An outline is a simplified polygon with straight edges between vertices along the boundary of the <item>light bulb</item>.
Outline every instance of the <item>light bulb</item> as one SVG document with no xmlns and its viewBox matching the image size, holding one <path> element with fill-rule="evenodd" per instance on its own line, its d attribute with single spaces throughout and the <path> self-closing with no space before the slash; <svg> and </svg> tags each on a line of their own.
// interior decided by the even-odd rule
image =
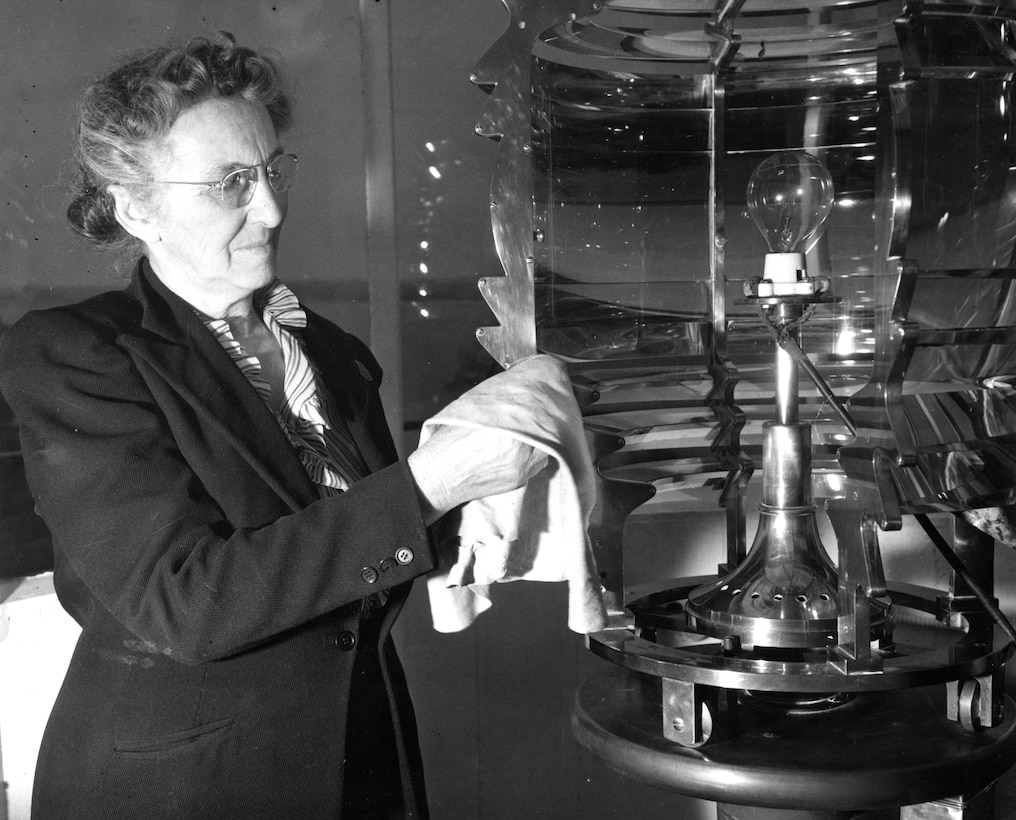
<svg viewBox="0 0 1016 820">
<path fill-rule="evenodd" d="M 782 151 L 771 156 L 761 163 L 752 174 L 747 187 L 747 202 L 750 215 L 766 240 L 772 253 L 806 252 L 818 237 L 832 206 L 833 200 L 833 185 L 831 175 L 820 160 L 804 151 Z"/>
<path fill-rule="evenodd" d="M 795 282 L 806 278 L 804 255 L 819 238 L 833 203 L 833 185 L 831 176 L 822 162 L 806 151 L 780 151 L 761 162 L 752 174 L 747 187 L 747 202 L 749 213 L 768 244 L 771 252 L 767 254 L 764 279 L 776 282 Z"/>
</svg>

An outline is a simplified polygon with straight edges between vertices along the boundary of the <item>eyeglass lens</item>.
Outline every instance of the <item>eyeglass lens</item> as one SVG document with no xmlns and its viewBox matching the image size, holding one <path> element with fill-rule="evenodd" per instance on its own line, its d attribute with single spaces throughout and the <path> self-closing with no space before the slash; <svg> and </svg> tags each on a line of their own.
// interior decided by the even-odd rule
<svg viewBox="0 0 1016 820">
<path fill-rule="evenodd" d="M 258 173 L 256 169 L 246 168 L 237 170 L 224 177 L 218 188 L 222 202 L 229 207 L 236 208 L 248 204 L 253 197 L 258 181 Z M 266 167 L 266 177 L 271 188 L 277 193 L 282 193 L 288 190 L 296 180 L 298 168 L 298 158 L 291 154 L 283 154 L 271 160 Z"/>
</svg>

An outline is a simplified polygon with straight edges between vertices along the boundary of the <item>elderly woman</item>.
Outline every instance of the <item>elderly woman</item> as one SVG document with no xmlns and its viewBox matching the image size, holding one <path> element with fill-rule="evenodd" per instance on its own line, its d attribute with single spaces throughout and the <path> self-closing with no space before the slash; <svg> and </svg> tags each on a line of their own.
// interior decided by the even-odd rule
<svg viewBox="0 0 1016 820">
<path fill-rule="evenodd" d="M 142 53 L 91 85 L 83 99 L 77 149 L 82 187 L 68 214 L 75 229 L 96 244 L 137 249 L 139 258 L 129 287 L 73 305 L 29 314 L 5 335 L 0 348 L 1 389 L 21 421 L 26 467 L 39 512 L 53 533 L 57 595 L 83 629 L 42 743 L 33 802 L 37 818 L 247 818 L 424 817 L 426 806 L 412 710 L 389 633 L 415 577 L 434 569 L 437 559 L 426 527 L 457 504 L 519 486 L 540 466 L 536 453 L 521 444 L 444 429 L 403 462 L 398 459 L 379 404 L 380 369 L 363 343 L 305 308 L 276 277 L 276 251 L 300 162 L 283 144 L 291 109 L 272 62 L 222 36 Z"/>
</svg>

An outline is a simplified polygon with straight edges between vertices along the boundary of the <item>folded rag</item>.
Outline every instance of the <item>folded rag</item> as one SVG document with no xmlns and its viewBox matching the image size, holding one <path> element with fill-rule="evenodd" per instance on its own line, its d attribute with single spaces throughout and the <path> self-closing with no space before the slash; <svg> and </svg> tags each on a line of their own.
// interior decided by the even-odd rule
<svg viewBox="0 0 1016 820">
<path fill-rule="evenodd" d="M 547 454 L 548 465 L 522 486 L 511 492 L 471 501 L 448 515 L 442 552 L 458 552 L 427 578 L 434 629 L 441 632 L 457 632 L 469 626 L 478 615 L 491 607 L 489 584 L 517 580 L 568 582 L 568 627 L 583 634 L 604 628 L 607 617 L 587 532 L 589 517 L 596 498 L 596 483 L 579 410 L 564 365 L 548 355 L 537 355 L 521 361 L 470 390 L 422 426 L 421 445 L 438 425 L 460 426 L 510 435 Z"/>
</svg>

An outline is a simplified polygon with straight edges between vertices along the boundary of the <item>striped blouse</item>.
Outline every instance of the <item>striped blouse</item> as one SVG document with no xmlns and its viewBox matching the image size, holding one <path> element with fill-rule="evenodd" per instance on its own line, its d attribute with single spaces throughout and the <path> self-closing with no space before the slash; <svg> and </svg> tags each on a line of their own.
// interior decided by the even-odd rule
<svg viewBox="0 0 1016 820">
<path fill-rule="evenodd" d="M 335 411 L 332 397 L 320 382 L 319 374 L 307 355 L 301 340 L 287 329 L 306 327 L 306 315 L 293 292 L 278 280 L 254 293 L 254 307 L 261 312 L 263 320 L 281 346 L 284 360 L 284 383 L 281 410 L 273 412 L 283 431 L 322 496 L 333 495 L 346 490 L 354 482 L 367 474 L 368 469 L 339 413 Z M 256 356 L 249 356 L 234 336 L 227 321 L 200 315 L 203 321 L 261 398 L 270 406 L 271 387 L 262 376 L 262 364 Z"/>
</svg>

